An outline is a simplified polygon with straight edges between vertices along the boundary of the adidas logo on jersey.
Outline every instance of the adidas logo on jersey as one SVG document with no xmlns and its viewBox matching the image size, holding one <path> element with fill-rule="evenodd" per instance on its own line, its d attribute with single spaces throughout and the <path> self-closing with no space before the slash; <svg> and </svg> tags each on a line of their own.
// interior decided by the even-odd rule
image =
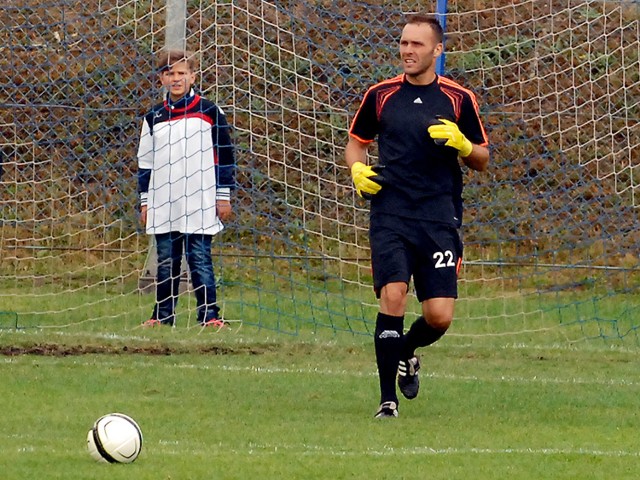
<svg viewBox="0 0 640 480">
<path fill-rule="evenodd" d="M 420 97 L 418 97 L 412 102 L 415 104 L 421 104 L 423 103 Z"/>
</svg>

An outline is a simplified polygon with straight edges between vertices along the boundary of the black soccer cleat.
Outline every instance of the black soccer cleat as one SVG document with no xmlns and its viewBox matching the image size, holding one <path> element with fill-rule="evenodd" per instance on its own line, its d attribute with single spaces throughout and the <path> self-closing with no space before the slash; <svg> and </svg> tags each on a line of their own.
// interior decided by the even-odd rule
<svg viewBox="0 0 640 480">
<path fill-rule="evenodd" d="M 398 417 L 398 412 L 397 403 L 393 401 L 388 401 L 382 403 L 374 416 L 375 419 L 382 418 L 393 418 Z"/>
<path fill-rule="evenodd" d="M 419 358 L 416 356 L 407 360 L 402 360 L 399 362 L 398 373 L 398 387 L 405 398 L 410 399 L 417 397 L 419 390 L 419 378 L 418 373 L 420 366 Z"/>
</svg>

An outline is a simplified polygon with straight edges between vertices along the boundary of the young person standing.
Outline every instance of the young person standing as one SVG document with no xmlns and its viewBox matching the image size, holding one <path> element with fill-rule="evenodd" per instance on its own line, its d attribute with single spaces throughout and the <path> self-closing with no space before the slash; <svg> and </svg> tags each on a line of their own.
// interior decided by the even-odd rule
<svg viewBox="0 0 640 480">
<path fill-rule="evenodd" d="M 154 235 L 157 247 L 157 274 L 156 303 L 150 318 L 143 326 L 175 325 L 175 312 L 179 291 L 182 257 L 184 251 L 189 268 L 197 302 L 197 320 L 202 326 L 224 326 L 217 303 L 216 288 L 211 253 L 212 237 L 223 229 L 223 221 L 231 218 L 231 190 L 235 188 L 234 173 L 235 163 L 229 125 L 223 112 L 217 105 L 194 92 L 196 64 L 194 55 L 187 51 L 168 50 L 161 53 L 157 61 L 159 79 L 166 92 L 164 102 L 154 106 L 144 117 L 138 151 L 138 186 L 141 221 L 146 228 L 147 234 Z"/>
</svg>

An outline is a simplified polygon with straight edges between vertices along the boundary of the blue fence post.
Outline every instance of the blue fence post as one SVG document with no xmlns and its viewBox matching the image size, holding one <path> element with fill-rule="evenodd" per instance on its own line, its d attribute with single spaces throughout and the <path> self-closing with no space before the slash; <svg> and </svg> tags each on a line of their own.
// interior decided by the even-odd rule
<svg viewBox="0 0 640 480">
<path fill-rule="evenodd" d="M 437 0 L 436 11 L 436 17 L 441 25 L 443 30 L 446 35 L 446 24 L 447 4 L 447 0 Z M 439 75 L 443 75 L 445 66 L 445 52 L 444 49 L 442 55 L 437 59 L 436 64 L 436 73 Z M 444 46 L 446 47 L 446 43 Z"/>
</svg>

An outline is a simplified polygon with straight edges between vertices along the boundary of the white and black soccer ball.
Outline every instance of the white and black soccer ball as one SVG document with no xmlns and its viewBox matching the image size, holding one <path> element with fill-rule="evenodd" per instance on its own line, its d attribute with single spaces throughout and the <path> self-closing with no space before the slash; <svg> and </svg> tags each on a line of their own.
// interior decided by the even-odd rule
<svg viewBox="0 0 640 480">
<path fill-rule="evenodd" d="M 87 441 L 87 447 L 91 457 L 100 462 L 109 463 L 131 463 L 137 458 L 141 451 L 143 438 L 141 430 L 137 423 L 129 416 L 119 413 L 110 413 L 99 418 L 88 432 Z"/>
</svg>

